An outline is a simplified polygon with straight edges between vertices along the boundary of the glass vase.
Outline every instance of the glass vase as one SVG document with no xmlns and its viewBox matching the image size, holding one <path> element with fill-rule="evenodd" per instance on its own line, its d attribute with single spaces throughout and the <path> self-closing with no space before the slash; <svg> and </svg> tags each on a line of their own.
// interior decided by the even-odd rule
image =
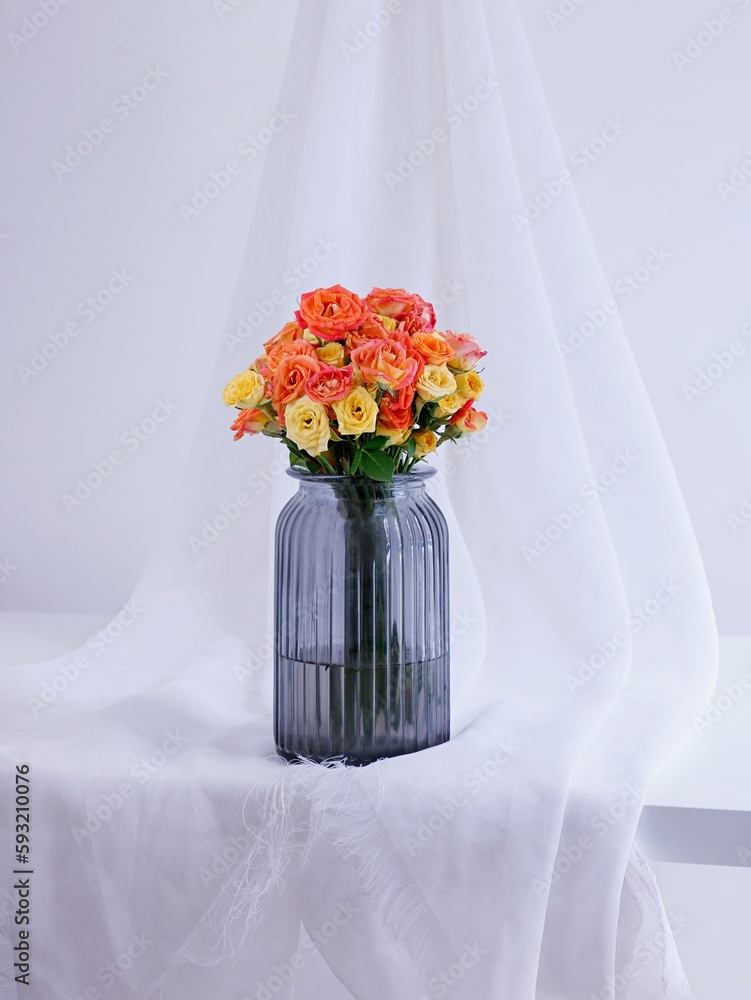
<svg viewBox="0 0 751 1000">
<path fill-rule="evenodd" d="M 353 765 L 413 752 L 448 741 L 450 733 L 448 529 L 442 513 L 425 489 L 425 481 L 436 472 L 428 468 L 395 477 L 390 484 L 357 477 L 315 475 L 294 467 L 288 473 L 298 480 L 298 492 L 283 508 L 276 526 L 275 571 L 275 681 L 274 734 L 278 752 L 290 761 L 302 757 L 321 762 L 335 757 Z"/>
</svg>

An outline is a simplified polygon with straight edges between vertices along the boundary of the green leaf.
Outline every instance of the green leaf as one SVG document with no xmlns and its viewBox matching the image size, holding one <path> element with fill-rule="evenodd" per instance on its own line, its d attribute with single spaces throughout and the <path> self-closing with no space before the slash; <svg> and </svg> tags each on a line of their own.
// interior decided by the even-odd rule
<svg viewBox="0 0 751 1000">
<path fill-rule="evenodd" d="M 306 466 L 306 460 L 302 458 L 302 456 L 290 450 L 290 467 L 301 466 Z"/>
<path fill-rule="evenodd" d="M 361 459 L 362 453 L 361 449 L 357 449 L 351 462 L 350 469 L 350 474 L 355 475 L 359 467 Z"/>
<path fill-rule="evenodd" d="M 384 436 L 376 436 L 367 441 L 363 447 L 369 451 L 375 451 L 383 449 L 388 443 L 389 439 Z"/>
<path fill-rule="evenodd" d="M 433 418 L 436 407 L 434 403 L 425 403 L 421 408 L 417 420 L 418 426 L 423 429 L 428 428 Z"/>
<path fill-rule="evenodd" d="M 415 450 L 416 452 L 417 443 L 414 437 L 410 437 L 406 444 L 406 452 L 409 459 L 411 460 L 414 456 Z"/>
<path fill-rule="evenodd" d="M 336 474 L 336 471 L 326 458 L 322 454 L 317 456 L 319 462 L 329 474 Z"/>
<path fill-rule="evenodd" d="M 373 452 L 364 450 L 359 453 L 361 456 L 360 463 L 360 467 L 363 473 L 370 478 L 377 481 L 388 482 L 393 481 L 394 469 L 394 460 L 389 455 L 379 451 Z"/>
</svg>

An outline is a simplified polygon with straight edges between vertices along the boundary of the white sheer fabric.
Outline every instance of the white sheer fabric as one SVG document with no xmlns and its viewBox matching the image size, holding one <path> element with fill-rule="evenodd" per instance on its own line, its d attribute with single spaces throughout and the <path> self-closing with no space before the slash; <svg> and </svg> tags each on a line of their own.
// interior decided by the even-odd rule
<svg viewBox="0 0 751 1000">
<path fill-rule="evenodd" d="M 12 952 L 18 932 L 5 905 L 0 954 L 0 996 L 52 1000 L 165 997 L 186 1000 L 497 998 L 501 1000 L 683 1000 L 690 997 L 655 884 L 632 842 L 646 784 L 682 740 L 712 686 L 716 653 L 713 619 L 701 562 L 661 438 L 616 314 L 578 350 L 562 357 L 558 339 L 610 297 L 572 188 L 556 179 L 565 168 L 513 0 L 404 0 L 376 8 L 369 0 L 308 0 L 301 4 L 279 108 L 296 116 L 270 146 L 256 218 L 178 508 L 120 624 L 62 660 L 5 673 L 3 761 L 31 763 L 33 803 L 32 986 L 15 985 Z M 274 755 L 270 719 L 270 599 L 274 516 L 295 486 L 282 473 L 285 455 L 267 439 L 232 443 L 218 390 L 291 315 L 300 291 L 339 282 L 363 294 L 375 284 L 408 287 L 437 303 L 440 327 L 470 331 L 486 346 L 488 430 L 436 459 L 443 473 L 435 490 L 452 532 L 454 739 L 440 748 L 359 769 L 287 766 Z M 525 198 L 543 191 L 542 210 L 524 222 Z"/>
</svg>

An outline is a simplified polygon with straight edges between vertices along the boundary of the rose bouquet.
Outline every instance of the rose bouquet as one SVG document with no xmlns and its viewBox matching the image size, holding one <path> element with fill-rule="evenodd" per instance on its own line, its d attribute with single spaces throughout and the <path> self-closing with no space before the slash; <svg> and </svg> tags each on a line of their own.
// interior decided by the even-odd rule
<svg viewBox="0 0 751 1000">
<path fill-rule="evenodd" d="M 471 335 L 437 331 L 433 305 L 402 289 L 374 289 L 363 299 L 339 285 L 304 293 L 294 319 L 264 344 L 264 352 L 248 369 L 235 376 L 222 392 L 225 404 L 240 410 L 231 426 L 236 439 L 258 433 L 280 438 L 290 451 L 290 464 L 304 466 L 312 473 L 358 476 L 389 482 L 396 473 L 408 473 L 416 463 L 444 443 L 484 428 L 488 415 L 473 408 L 484 387 L 475 366 L 485 354 Z"/>
</svg>

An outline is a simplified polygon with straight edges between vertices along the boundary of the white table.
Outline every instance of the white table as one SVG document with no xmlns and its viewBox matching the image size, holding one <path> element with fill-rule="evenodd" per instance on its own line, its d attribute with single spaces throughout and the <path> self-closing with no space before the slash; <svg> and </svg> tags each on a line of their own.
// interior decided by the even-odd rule
<svg viewBox="0 0 751 1000">
<path fill-rule="evenodd" d="M 649 788 L 638 836 L 652 860 L 711 865 L 751 867 L 751 637 L 725 636 L 720 641 L 720 669 L 717 687 L 708 712 L 695 722 L 695 731 L 686 745 L 660 773 Z"/>
<path fill-rule="evenodd" d="M 751 930 L 751 637 L 724 637 L 721 641 L 720 676 L 714 701 L 717 710 L 659 775 L 649 789 L 638 836 L 654 866 L 669 915 L 689 914 L 688 926 L 675 938 L 697 999 L 745 1000 L 748 994 L 747 938 Z M 76 647 L 109 622 L 110 615 L 9 613 L 0 613 L 0 672 L 5 665 L 36 662 L 64 654 Z M 337 987 L 321 961 L 321 994 L 336 1000 Z M 738 698 L 718 702 L 726 684 Z M 745 673 L 749 678 L 749 688 L 740 681 Z"/>
<path fill-rule="evenodd" d="M 717 710 L 699 730 L 650 785 L 638 835 L 649 857 L 656 861 L 751 867 L 751 637 L 725 637 L 721 638 L 720 675 L 713 703 Z M 15 663 L 31 663 L 67 653 L 110 620 L 109 615 L 20 613 L 0 612 L 0 667 Z M 731 689 L 737 700 L 723 690 L 723 685 Z M 741 682 L 745 675 L 748 687 Z"/>
</svg>

